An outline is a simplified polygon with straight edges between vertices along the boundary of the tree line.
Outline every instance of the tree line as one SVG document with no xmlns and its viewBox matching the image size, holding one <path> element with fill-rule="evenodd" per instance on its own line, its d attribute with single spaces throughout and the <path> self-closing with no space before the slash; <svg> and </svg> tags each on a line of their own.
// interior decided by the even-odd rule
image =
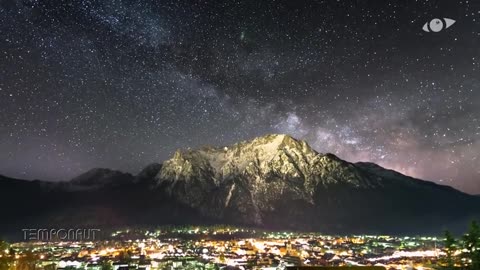
<svg viewBox="0 0 480 270">
<path fill-rule="evenodd" d="M 441 262 L 439 269 L 450 270 L 458 270 L 462 269 L 469 270 L 480 270 L 480 226 L 476 221 L 472 221 L 467 232 L 459 238 L 455 238 L 451 232 L 445 230 L 444 237 L 445 237 L 444 246 L 445 257 Z"/>
</svg>

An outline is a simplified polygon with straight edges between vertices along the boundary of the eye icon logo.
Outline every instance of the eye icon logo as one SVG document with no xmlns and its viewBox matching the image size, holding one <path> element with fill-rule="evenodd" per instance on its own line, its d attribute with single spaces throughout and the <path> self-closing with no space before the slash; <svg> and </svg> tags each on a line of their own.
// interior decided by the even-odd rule
<svg viewBox="0 0 480 270">
<path fill-rule="evenodd" d="M 448 28 L 456 22 L 455 20 L 447 18 L 439 19 L 440 18 L 435 18 L 428 22 L 427 22 L 424 24 L 422 29 L 426 32 L 439 32 L 443 30 Z"/>
</svg>

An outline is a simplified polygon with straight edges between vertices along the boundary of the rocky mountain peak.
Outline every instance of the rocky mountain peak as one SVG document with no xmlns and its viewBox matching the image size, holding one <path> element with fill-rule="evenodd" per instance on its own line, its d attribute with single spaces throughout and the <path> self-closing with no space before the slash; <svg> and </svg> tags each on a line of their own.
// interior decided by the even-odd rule
<svg viewBox="0 0 480 270">
<path fill-rule="evenodd" d="M 230 146 L 220 147 L 204 147 L 197 150 L 178 150 L 171 159 L 166 161 L 156 178 L 161 182 L 165 180 L 169 181 L 176 180 L 204 179 L 208 178 L 217 185 L 225 179 L 242 176 L 243 177 L 263 178 L 273 176 L 285 179 L 300 178 L 309 181 L 329 183 L 337 180 L 330 178 L 322 179 L 322 176 L 331 171 L 339 169 L 346 171 L 354 171 L 354 166 L 329 153 L 325 154 L 320 154 L 313 149 L 305 142 L 284 134 L 270 134 L 247 141 L 240 142 Z"/>
<path fill-rule="evenodd" d="M 249 141 L 244 141 L 230 146 L 220 147 L 204 147 L 197 150 L 178 150 L 171 159 L 166 161 L 158 176 L 159 179 L 171 178 L 180 179 L 189 179 L 203 175 L 213 176 L 217 180 L 222 178 L 226 178 L 235 174 L 243 174 L 253 167 L 266 167 L 277 157 L 288 155 L 290 160 L 296 162 L 301 160 L 305 161 L 310 157 L 318 155 L 306 142 L 297 140 L 287 135 L 281 134 L 271 134 L 265 136 L 259 137 Z"/>
<path fill-rule="evenodd" d="M 270 152 L 277 150 L 281 150 L 287 148 L 295 148 L 303 152 L 315 152 L 305 141 L 298 140 L 288 135 L 284 134 L 270 134 L 255 138 L 253 140 L 241 142 L 234 145 L 233 147 L 240 147 L 255 151 L 259 151 Z"/>
<path fill-rule="evenodd" d="M 195 150 L 180 150 L 175 153 L 172 158 L 164 162 L 162 168 L 156 176 L 157 184 L 165 188 L 166 192 L 181 202 L 195 208 L 199 208 L 209 212 L 208 204 L 216 200 L 215 206 L 223 205 L 225 209 L 217 209 L 221 211 L 234 206 L 236 210 L 251 213 L 250 222 L 258 224 L 262 223 L 261 211 L 272 211 L 279 198 L 287 196 L 290 200 L 297 200 L 314 206 L 316 193 L 319 187 L 326 188 L 341 185 L 345 185 L 354 188 L 366 188 L 376 184 L 368 178 L 364 177 L 360 170 L 352 164 L 342 160 L 332 154 L 321 154 L 315 151 L 305 142 L 284 134 L 271 134 L 223 147 L 205 147 Z"/>
</svg>

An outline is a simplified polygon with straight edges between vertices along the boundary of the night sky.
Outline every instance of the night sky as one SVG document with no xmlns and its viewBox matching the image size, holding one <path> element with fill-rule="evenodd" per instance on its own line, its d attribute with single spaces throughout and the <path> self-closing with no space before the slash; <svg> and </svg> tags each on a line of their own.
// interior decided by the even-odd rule
<svg viewBox="0 0 480 270">
<path fill-rule="evenodd" d="M 318 152 L 331 152 L 348 161 L 370 161 L 406 174 L 450 185 L 470 193 L 480 193 L 480 2 L 476 0 L 450 1 L 385 1 L 381 0 L 335 1 L 259 1 L 186 1 L 178 0 L 124 1 L 118 0 L 84 1 L 1 0 L 0 5 L 0 174 L 24 179 L 67 180 L 93 167 L 106 167 L 136 173 L 150 163 L 165 161 L 176 149 L 206 145 L 225 145 L 270 133 L 286 133 L 309 142 Z M 421 27 L 435 18 L 450 18 L 457 22 L 439 32 L 424 32 Z"/>
</svg>

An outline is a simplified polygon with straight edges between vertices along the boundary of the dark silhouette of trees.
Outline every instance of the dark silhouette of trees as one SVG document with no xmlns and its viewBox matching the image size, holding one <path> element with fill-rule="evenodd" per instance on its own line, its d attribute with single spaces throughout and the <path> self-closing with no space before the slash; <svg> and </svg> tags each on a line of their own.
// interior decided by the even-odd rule
<svg viewBox="0 0 480 270">
<path fill-rule="evenodd" d="M 470 266 L 471 269 L 475 269 L 476 270 L 480 269 L 480 227 L 476 221 L 472 221 L 468 233 L 466 234 L 462 237 L 463 241 L 464 248 L 467 250 L 466 257 L 471 261 Z"/>
<path fill-rule="evenodd" d="M 0 270 L 9 270 L 13 263 L 13 259 L 12 258 L 7 251 L 9 251 L 9 246 L 7 242 L 3 241 L 0 238 Z"/>
<path fill-rule="evenodd" d="M 447 230 L 444 234 L 445 238 L 445 244 L 444 251 L 446 254 L 445 263 L 446 269 L 454 269 L 456 261 L 454 255 L 455 257 L 455 253 L 457 250 L 456 241 L 452 234 Z"/>
<path fill-rule="evenodd" d="M 445 239 L 444 246 L 444 251 L 446 255 L 442 263 L 443 267 L 440 269 L 459 269 L 480 270 L 480 226 L 476 221 L 472 221 L 469 228 L 468 232 L 462 236 L 460 240 L 456 240 L 450 232 L 446 231 L 444 235 Z M 463 261 L 459 267 L 457 259 L 458 257 L 454 255 L 459 250 L 465 250 L 461 255 L 462 259 L 466 259 L 466 265 Z"/>
<path fill-rule="evenodd" d="M 0 253 L 3 253 L 4 251 L 9 249 L 9 244 L 1 239 L 0 240 Z"/>
</svg>

